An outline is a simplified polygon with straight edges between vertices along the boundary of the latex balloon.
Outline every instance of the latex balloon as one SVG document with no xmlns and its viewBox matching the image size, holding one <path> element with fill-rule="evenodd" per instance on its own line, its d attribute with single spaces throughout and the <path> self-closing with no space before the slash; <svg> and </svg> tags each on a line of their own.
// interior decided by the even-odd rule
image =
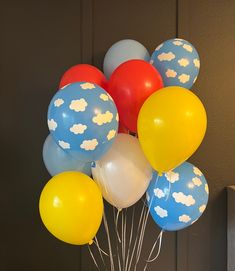
<svg viewBox="0 0 235 271">
<path fill-rule="evenodd" d="M 142 60 L 130 60 L 120 65 L 112 75 L 108 84 L 108 91 L 113 98 L 117 106 L 120 117 L 120 121 L 129 131 L 133 132 L 137 132 L 137 119 L 139 111 L 145 100 L 153 93 L 159 89 L 163 87 L 163 85 L 161 77 L 157 70 L 150 64 Z"/>
<path fill-rule="evenodd" d="M 150 56 L 147 50 L 142 44 L 135 40 L 130 39 L 126 39 L 117 42 L 110 47 L 105 56 L 103 65 L 103 69 L 106 76 L 109 79 L 112 73 L 118 66 L 126 61 L 133 59 L 141 59 L 146 61 L 150 61 Z"/>
<path fill-rule="evenodd" d="M 53 177 L 45 186 L 40 196 L 39 209 L 42 221 L 50 233 L 59 239 L 65 242 L 76 245 L 81 245 L 91 243 L 99 228 L 101 223 L 103 211 L 103 202 L 101 193 L 97 185 L 91 178 L 84 174 L 79 172 L 64 172 Z"/>
<path fill-rule="evenodd" d="M 148 186 L 152 176 L 152 169 L 144 155 L 141 149 L 137 138 L 126 134 L 118 134 L 110 150 L 98 161 L 96 161 L 94 169 L 92 166 L 92 174 L 94 179 L 100 187 L 104 198 L 111 204 L 119 209 L 126 208 L 137 202 L 144 194 Z"/>
<path fill-rule="evenodd" d="M 94 161 L 100 158 L 111 146 L 116 135 L 116 132 L 118 128 L 118 115 L 116 107 L 112 99 L 107 92 L 97 85 L 85 82 L 78 83 L 74 83 L 67 86 L 60 91 L 57 92 L 51 101 L 48 111 L 48 125 L 50 132 L 54 139 L 60 147 L 74 155 L 79 156 L 81 161 Z"/>
<path fill-rule="evenodd" d="M 73 66 L 66 71 L 62 77 L 60 83 L 59 87 L 60 89 L 69 84 L 77 82 L 88 82 L 96 84 L 100 86 L 105 89 L 107 84 L 107 83 L 106 79 L 104 75 L 99 69 L 94 66 L 87 64 L 80 64 Z"/>
<path fill-rule="evenodd" d="M 192 164 L 186 162 L 174 169 L 174 170 L 166 173 L 160 177 L 155 173 L 147 191 L 148 206 L 149 206 L 151 215 L 158 226 L 167 231 L 175 231 L 183 229 L 191 225 L 198 220 L 206 208 L 208 200 L 209 190 L 207 182 L 204 176 L 200 170 Z"/>
<path fill-rule="evenodd" d="M 151 95 L 146 101 L 140 111 L 138 119 L 138 136 L 143 150 L 152 167 L 160 173 L 166 172 L 174 168 L 182 163 L 190 157 L 194 153 L 201 143 L 205 134 L 207 123 L 206 111 L 203 105 L 197 96 L 188 90 L 180 87 L 167 87 Z"/>
<path fill-rule="evenodd" d="M 89 162 L 84 162 L 79 160 L 79 155 L 77 158 L 64 150 L 56 144 L 51 135 L 48 135 L 48 136 L 45 141 L 43 147 L 43 160 L 46 167 L 51 176 L 53 176 L 59 173 L 66 171 L 79 171 L 85 173 L 85 174 L 90 176 L 91 174 L 91 163 Z"/>
<path fill-rule="evenodd" d="M 192 44 L 185 40 L 176 38 L 177 39 L 171 39 L 164 42 L 157 47 L 151 57 L 150 63 L 158 70 L 162 77 L 165 86 L 179 86 L 191 89 L 197 78 L 199 72 L 200 64 L 200 60 L 197 51 Z"/>
</svg>

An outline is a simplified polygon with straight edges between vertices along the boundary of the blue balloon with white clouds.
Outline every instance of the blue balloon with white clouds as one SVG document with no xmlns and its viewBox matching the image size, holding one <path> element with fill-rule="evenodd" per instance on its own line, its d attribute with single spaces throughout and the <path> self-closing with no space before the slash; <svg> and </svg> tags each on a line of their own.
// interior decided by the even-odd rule
<svg viewBox="0 0 235 271">
<path fill-rule="evenodd" d="M 193 86 L 198 76 L 200 65 L 200 61 L 199 56 L 197 51 L 192 44 L 185 40 L 176 38 L 175 39 L 171 39 L 164 42 L 157 47 L 151 57 L 150 62 L 159 72 L 161 74 L 165 87 L 170 86 L 180 86 L 189 89 Z"/>
<path fill-rule="evenodd" d="M 102 155 L 106 153 L 111 146 L 116 135 L 118 127 L 118 113 L 115 105 L 110 95 L 98 85 L 86 82 L 79 82 L 77 83 L 69 84 L 57 92 L 51 100 L 48 111 L 48 127 L 53 138 L 59 146 L 67 152 L 83 161 L 88 162 L 98 160 Z"/>
<path fill-rule="evenodd" d="M 152 217 L 158 226 L 164 230 L 169 231 L 177 231 L 185 228 L 191 225 L 198 220 L 206 208 L 208 200 L 209 192 L 207 181 L 201 171 L 197 167 L 187 162 L 185 162 L 173 170 L 158 177 L 156 172 L 154 173 L 146 194 L 148 205 Z"/>
<path fill-rule="evenodd" d="M 91 176 L 91 163 L 89 162 L 80 161 L 78 157 L 73 156 L 69 153 L 63 150 L 54 140 L 50 134 L 49 134 L 44 143 L 43 148 L 43 160 L 46 167 L 51 176 L 53 176 L 65 171 L 77 171 L 82 172 L 89 176 Z"/>
</svg>

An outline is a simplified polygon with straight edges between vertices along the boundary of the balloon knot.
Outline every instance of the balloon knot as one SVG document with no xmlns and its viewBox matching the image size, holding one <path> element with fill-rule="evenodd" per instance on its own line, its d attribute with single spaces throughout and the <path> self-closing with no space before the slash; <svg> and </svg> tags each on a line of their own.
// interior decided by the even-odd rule
<svg viewBox="0 0 235 271">
<path fill-rule="evenodd" d="M 88 244 L 91 245 L 92 245 L 94 241 L 92 240 L 90 240 Z"/>
<path fill-rule="evenodd" d="M 160 177 L 164 174 L 162 172 L 158 172 L 158 174 Z"/>
</svg>

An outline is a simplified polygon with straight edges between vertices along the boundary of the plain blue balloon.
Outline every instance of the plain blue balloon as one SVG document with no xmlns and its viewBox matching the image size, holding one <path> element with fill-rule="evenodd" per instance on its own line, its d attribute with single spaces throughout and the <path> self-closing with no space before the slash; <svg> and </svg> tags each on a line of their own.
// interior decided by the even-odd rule
<svg viewBox="0 0 235 271">
<path fill-rule="evenodd" d="M 88 162 L 98 160 L 102 155 L 106 153 L 111 146 L 116 135 L 118 127 L 118 115 L 116 107 L 112 99 L 107 92 L 97 85 L 86 82 L 81 82 L 77 83 L 69 84 L 55 94 L 50 103 L 48 111 L 48 127 L 53 138 L 59 146 L 82 161 Z"/>
<path fill-rule="evenodd" d="M 164 42 L 157 47 L 151 57 L 150 63 L 158 70 L 162 77 L 165 87 L 170 86 L 180 86 L 189 89 L 192 87 L 196 80 L 199 72 L 200 65 L 200 61 L 198 53 L 192 44 L 185 40 L 181 39 L 171 39 Z"/>
<path fill-rule="evenodd" d="M 146 194 L 149 208 L 152 217 L 158 226 L 164 230 L 169 231 L 177 231 L 185 228 L 193 224 L 203 213 L 207 205 L 209 192 L 207 182 L 204 176 L 198 168 L 187 162 L 186 162 L 181 165 L 172 171 L 167 173 L 162 176 L 157 177 L 157 173 L 155 172 L 149 186 Z"/>
<path fill-rule="evenodd" d="M 103 65 L 103 69 L 105 76 L 109 79 L 113 71 L 122 63 L 132 59 L 140 59 L 144 60 L 148 62 L 150 60 L 150 56 L 148 51 L 147 50 L 142 44 L 135 40 L 130 39 L 126 39 L 117 42 L 110 47 L 105 56 Z"/>
<path fill-rule="evenodd" d="M 91 163 L 89 162 L 84 162 L 80 161 L 73 156 L 72 156 L 67 152 L 66 152 L 60 147 L 59 147 L 53 139 L 51 135 L 48 135 L 48 136 L 45 141 L 43 147 L 43 160 L 46 167 L 51 176 L 53 176 L 65 171 L 79 171 L 84 173 L 89 176 L 91 176 Z"/>
</svg>

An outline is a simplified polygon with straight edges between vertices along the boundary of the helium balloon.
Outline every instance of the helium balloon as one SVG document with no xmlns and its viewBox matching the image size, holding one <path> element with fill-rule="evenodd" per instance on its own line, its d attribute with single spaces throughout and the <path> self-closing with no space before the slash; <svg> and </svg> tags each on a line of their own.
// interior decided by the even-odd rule
<svg viewBox="0 0 235 271">
<path fill-rule="evenodd" d="M 192 164 L 186 162 L 173 170 L 166 173 L 162 176 L 157 177 L 157 173 L 154 173 L 153 178 L 147 191 L 147 198 L 150 211 L 152 217 L 158 226 L 164 230 L 169 231 L 177 231 L 185 228 L 191 225 L 198 220 L 206 208 L 208 200 L 209 188 L 206 179 L 200 170 Z"/>
<path fill-rule="evenodd" d="M 87 82 L 82 82 L 78 83 L 74 83 L 67 86 L 60 91 L 57 92 L 51 101 L 48 111 L 48 127 L 53 138 L 61 148 L 79 157 L 81 161 L 94 161 L 99 159 L 111 146 L 115 137 L 118 127 L 118 115 L 116 107 L 111 97 L 100 86 Z"/>
<path fill-rule="evenodd" d="M 87 64 L 78 64 L 68 69 L 64 74 L 61 79 L 59 87 L 60 89 L 69 84 L 77 82 L 88 82 L 96 84 L 105 89 L 106 87 L 107 82 L 105 77 L 103 73 L 97 68 L 91 65 Z"/>
<path fill-rule="evenodd" d="M 129 60 L 134 59 L 140 59 L 144 60 L 148 62 L 150 60 L 150 56 L 147 50 L 142 44 L 137 41 L 130 39 L 126 39 L 117 42 L 110 47 L 105 56 L 103 65 L 103 69 L 105 74 L 108 79 L 111 75 L 114 70 L 121 64 Z"/>
<path fill-rule="evenodd" d="M 91 163 L 89 162 L 84 162 L 79 160 L 79 156 L 76 158 L 68 152 L 67 152 L 60 147 L 56 143 L 53 139 L 51 135 L 48 135 L 43 146 L 43 160 L 46 167 L 51 176 L 53 176 L 59 173 L 66 171 L 79 171 L 84 173 L 89 176 L 91 175 Z"/>
<path fill-rule="evenodd" d="M 113 98 L 117 106 L 120 117 L 120 121 L 126 128 L 132 132 L 137 132 L 137 119 L 139 111 L 144 102 L 151 94 L 155 92 L 159 89 L 163 87 L 162 79 L 159 73 L 153 66 L 146 62 L 142 60 L 130 60 L 120 65 L 116 70 L 115 70 L 110 79 L 108 83 L 108 91 Z"/>
<path fill-rule="evenodd" d="M 180 87 L 167 87 L 151 95 L 146 101 L 140 111 L 138 119 L 138 134 L 141 146 L 147 158 L 154 169 L 160 173 L 166 172 L 174 168 L 182 163 L 190 157 L 194 153 L 201 143 L 205 135 L 207 123 L 206 111 L 202 103 L 197 96 L 188 90 Z"/>
<path fill-rule="evenodd" d="M 200 60 L 197 51 L 192 44 L 185 40 L 181 39 L 171 39 L 164 42 L 157 47 L 151 57 L 150 63 L 158 70 L 162 77 L 165 86 L 179 86 L 190 89 L 196 81 L 199 72 L 200 64 Z"/>
<path fill-rule="evenodd" d="M 49 232 L 59 239 L 65 242 L 76 245 L 81 245 L 91 243 L 99 228 L 101 223 L 103 211 L 103 202 L 101 193 L 97 185 L 91 178 L 84 174 L 79 172 L 64 172 L 53 177 L 45 186 L 41 194 L 39 204 L 39 209 L 42 221 Z"/>
<path fill-rule="evenodd" d="M 111 148 L 100 160 L 95 162 L 95 167 L 92 167 L 92 174 L 94 179 L 100 187 L 104 198 L 111 204 L 119 209 L 126 208 L 134 204 L 142 197 L 146 190 L 152 177 L 152 169 L 144 155 L 141 149 L 137 138 L 126 134 L 118 134 Z"/>
</svg>

